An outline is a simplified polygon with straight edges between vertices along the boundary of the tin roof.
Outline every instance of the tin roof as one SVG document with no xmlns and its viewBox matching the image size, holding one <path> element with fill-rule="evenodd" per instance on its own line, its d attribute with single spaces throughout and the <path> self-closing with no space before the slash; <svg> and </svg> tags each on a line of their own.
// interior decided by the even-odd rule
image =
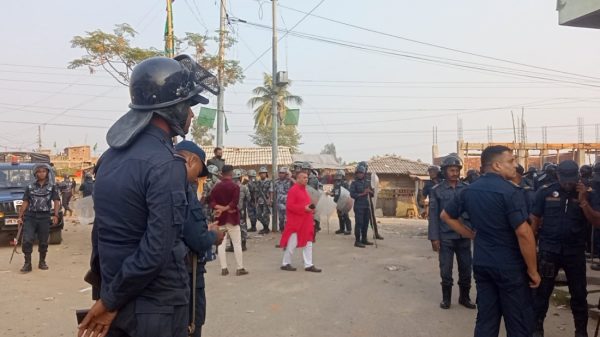
<svg viewBox="0 0 600 337">
<path fill-rule="evenodd" d="M 368 161 L 369 169 L 370 172 L 374 172 L 378 174 L 392 174 L 405 175 L 426 176 L 428 175 L 427 171 L 429 164 L 411 160 L 392 155 L 392 156 L 375 157 Z M 355 165 L 349 166 L 345 169 L 353 172 L 355 169 Z"/>
<path fill-rule="evenodd" d="M 223 147 L 223 158 L 227 164 L 235 166 L 233 167 L 250 166 L 271 165 L 272 161 L 272 151 L 271 147 Z M 292 157 L 289 147 L 279 146 L 278 149 L 278 165 L 286 165 L 288 166 L 292 164 Z M 207 160 L 213 157 L 214 146 L 208 146 L 203 148 L 207 155 Z"/>
<path fill-rule="evenodd" d="M 314 169 L 344 169 L 344 166 L 340 164 L 334 156 L 330 154 L 293 154 L 291 158 L 295 161 L 309 162 Z"/>
</svg>

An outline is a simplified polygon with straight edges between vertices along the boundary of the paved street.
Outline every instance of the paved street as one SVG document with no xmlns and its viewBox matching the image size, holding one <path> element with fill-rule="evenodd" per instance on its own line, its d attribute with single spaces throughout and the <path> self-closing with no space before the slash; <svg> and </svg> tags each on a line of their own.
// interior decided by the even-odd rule
<svg viewBox="0 0 600 337">
<path fill-rule="evenodd" d="M 221 277 L 218 262 L 209 263 L 207 278 L 208 313 L 204 336 L 372 336 L 471 336 L 476 313 L 453 303 L 451 310 L 444 311 L 438 308 L 440 297 L 437 259 L 425 237 L 425 222 L 416 220 L 381 219 L 385 240 L 379 242 L 379 248 L 354 249 L 352 236 L 335 236 L 336 222 L 332 220 L 329 235 L 326 224 L 318 237 L 314 252 L 315 264 L 324 270 L 321 274 L 308 273 L 299 268 L 297 272 L 284 272 L 279 270 L 281 250 L 274 248 L 279 235 L 253 236 L 244 260 L 250 275 L 242 277 L 232 275 Z M 30 274 L 20 275 L 18 271 L 22 263 L 22 255 L 17 255 L 12 264 L 8 264 L 12 247 L 0 246 L 0 336 L 74 336 L 76 329 L 74 310 L 91 305 L 89 288 L 82 278 L 87 269 L 90 247 L 90 226 L 69 222 L 64 233 L 64 244 L 50 247 L 48 262 L 51 270 L 43 271 L 36 269 Z M 570 310 L 552 307 L 546 327 L 548 337 L 571 336 L 572 326 Z M 295 265 L 301 268 L 301 253 L 294 256 Z M 235 269 L 233 254 L 229 253 L 230 269 Z M 590 332 L 595 321 L 590 321 Z M 454 302 L 458 295 L 455 288 Z"/>
</svg>

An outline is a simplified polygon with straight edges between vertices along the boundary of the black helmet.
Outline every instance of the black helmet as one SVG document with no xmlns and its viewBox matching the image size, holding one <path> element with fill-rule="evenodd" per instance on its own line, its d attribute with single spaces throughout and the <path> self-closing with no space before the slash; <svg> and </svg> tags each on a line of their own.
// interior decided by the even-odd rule
<svg viewBox="0 0 600 337">
<path fill-rule="evenodd" d="M 301 168 L 305 170 L 311 170 L 312 168 L 312 166 L 310 162 L 306 161 L 301 164 Z"/>
<path fill-rule="evenodd" d="M 362 161 L 358 163 L 357 166 L 361 166 L 365 168 L 365 172 L 368 171 L 368 163 L 366 161 Z"/>
<path fill-rule="evenodd" d="M 432 166 L 429 166 L 427 171 L 430 172 L 432 172 L 439 173 L 440 169 L 439 167 L 435 165 L 430 165 Z"/>
<path fill-rule="evenodd" d="M 209 100 L 198 94 L 205 89 L 216 95 L 220 92 L 216 78 L 210 73 L 199 65 L 187 55 L 179 55 L 173 59 L 164 57 L 155 57 L 144 60 L 135 67 L 132 72 L 129 85 L 131 101 L 130 108 L 138 110 L 150 110 L 168 107 L 184 101 L 189 101 L 191 107 L 199 103 L 207 104 Z"/>
<path fill-rule="evenodd" d="M 472 176 L 477 176 L 478 174 L 477 170 L 475 169 L 469 169 L 466 174 L 467 177 Z"/>
<path fill-rule="evenodd" d="M 449 167 L 451 166 L 455 166 L 460 168 L 458 169 L 462 169 L 463 165 L 461 160 L 457 157 L 451 155 L 444 158 L 441 165 L 441 169 L 444 170 Z"/>
<path fill-rule="evenodd" d="M 355 172 L 358 173 L 365 173 L 367 172 L 367 168 L 364 166 L 360 165 L 359 164 L 356 168 Z"/>
<path fill-rule="evenodd" d="M 587 178 L 591 177 L 593 173 L 593 169 L 592 166 L 588 165 L 582 165 L 579 170 L 581 177 L 586 178 Z"/>
<path fill-rule="evenodd" d="M 520 164 L 517 164 L 516 172 L 521 176 L 523 176 L 525 172 L 525 171 L 524 167 Z"/>
<path fill-rule="evenodd" d="M 220 91 L 216 77 L 200 66 L 190 57 L 186 55 L 181 55 L 172 59 L 164 57 L 155 57 L 147 59 L 141 62 L 133 69 L 129 84 L 131 102 L 129 106 L 132 109 L 119 119 L 109 130 L 107 134 L 107 143 L 113 148 L 123 148 L 128 146 L 135 138 L 149 123 L 155 113 L 167 121 L 174 135 L 185 136 L 184 127 L 187 121 L 189 113 L 189 107 L 200 103 L 207 104 L 209 100 L 199 94 L 205 89 L 216 95 Z"/>
</svg>

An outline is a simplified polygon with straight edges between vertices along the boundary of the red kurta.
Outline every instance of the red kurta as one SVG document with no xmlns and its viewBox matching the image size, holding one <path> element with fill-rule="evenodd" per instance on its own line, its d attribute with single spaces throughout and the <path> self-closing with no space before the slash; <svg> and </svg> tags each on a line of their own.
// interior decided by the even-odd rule
<svg viewBox="0 0 600 337">
<path fill-rule="evenodd" d="M 311 200 L 305 186 L 298 184 L 294 184 L 288 192 L 286 208 L 286 222 L 280 243 L 280 247 L 285 248 L 292 233 L 297 233 L 298 243 L 298 247 L 305 247 L 308 242 L 314 240 L 314 228 L 313 213 L 306 212 L 305 207 L 311 204 Z"/>
</svg>

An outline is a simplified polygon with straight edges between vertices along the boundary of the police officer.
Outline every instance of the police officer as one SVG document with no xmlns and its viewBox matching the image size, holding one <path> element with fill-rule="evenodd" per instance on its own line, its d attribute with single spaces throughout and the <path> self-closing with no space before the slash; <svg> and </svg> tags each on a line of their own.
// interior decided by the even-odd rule
<svg viewBox="0 0 600 337">
<path fill-rule="evenodd" d="M 545 163 L 543 167 L 543 172 L 542 174 L 538 176 L 537 183 L 535 187 L 537 191 L 538 190 L 551 184 L 557 182 L 556 172 L 557 166 L 553 163 Z"/>
<path fill-rule="evenodd" d="M 342 170 L 338 170 L 335 175 L 334 179 L 334 184 L 332 192 L 333 197 L 336 204 L 338 202 L 341 195 L 341 189 L 343 188 L 349 191 L 350 187 L 345 180 L 345 172 Z M 334 233 L 338 234 L 350 235 L 352 230 L 352 224 L 348 212 L 343 212 L 337 209 L 337 214 L 339 222 L 339 230 Z"/>
<path fill-rule="evenodd" d="M 351 196 L 354 200 L 355 226 L 355 247 L 363 248 L 367 245 L 372 245 L 374 244 L 367 239 L 368 226 L 370 219 L 370 208 L 368 198 L 374 194 L 370 184 L 365 178 L 366 170 L 364 166 L 360 165 L 356 167 L 355 174 L 355 179 L 350 186 L 350 192 Z"/>
<path fill-rule="evenodd" d="M 536 167 L 532 166 L 530 166 L 527 171 L 523 176 L 526 185 L 535 190 L 535 186 L 536 182 L 538 176 Z"/>
<path fill-rule="evenodd" d="M 528 213 L 531 213 L 533 206 L 535 202 L 535 198 L 536 192 L 533 187 L 529 185 L 524 177 L 525 175 L 524 167 L 518 163 L 516 170 L 517 173 L 512 181 L 514 183 L 521 188 L 522 193 L 525 199 L 527 206 Z"/>
<path fill-rule="evenodd" d="M 511 149 L 500 145 L 486 147 L 480 156 L 484 175 L 463 190 L 458 197 L 446 205 L 439 218 L 464 237 L 474 238 L 473 271 L 477 289 L 477 305 L 478 309 L 474 337 L 498 337 L 501 319 L 504 318 L 507 336 L 529 337 L 532 332 L 533 312 L 531 290 L 539 285 L 540 277 L 537 268 L 535 240 L 532 230 L 527 221 L 528 213 L 523 194 L 516 185 L 509 181 L 515 177 L 517 165 Z M 465 211 L 469 216 L 473 229 L 463 224 L 458 220 Z"/>
<path fill-rule="evenodd" d="M 238 205 L 238 209 L 240 213 L 240 226 L 242 241 L 242 252 L 247 250 L 246 242 L 248 237 L 247 214 L 247 206 L 250 202 L 251 198 L 248 186 L 242 183 L 242 171 L 239 169 L 235 169 L 233 172 L 233 180 L 240 188 L 240 192 Z M 233 252 L 233 245 L 231 245 L 231 238 L 230 240 L 230 244 L 225 250 L 229 252 Z"/>
<path fill-rule="evenodd" d="M 466 176 L 464 180 L 465 183 L 470 184 L 476 181 L 479 177 L 480 176 L 477 170 L 473 169 L 469 169 L 466 174 Z"/>
<path fill-rule="evenodd" d="M 368 170 L 368 164 L 366 161 L 362 161 L 357 164 L 357 166 L 361 166 L 365 168 L 365 180 L 366 184 L 372 188 L 371 175 L 369 171 Z M 379 234 L 378 229 L 377 223 L 372 223 L 372 227 L 374 231 L 374 238 L 377 240 L 383 240 L 384 238 Z M 369 202 L 370 208 L 370 212 L 375 212 L 374 205 L 370 203 Z M 369 218 L 370 222 L 374 222 L 371 216 Z M 371 197 L 373 196 L 372 194 Z"/>
<path fill-rule="evenodd" d="M 430 195 L 431 190 L 433 187 L 441 182 L 440 168 L 436 165 L 432 165 L 428 167 L 428 173 L 430 177 L 430 180 L 425 182 L 423 188 L 422 193 L 423 199 L 427 199 Z"/>
<path fill-rule="evenodd" d="M 268 177 L 268 172 L 267 168 L 263 166 L 259 170 L 259 175 L 260 179 L 256 181 L 257 213 L 257 219 L 262 223 L 263 229 L 259 231 L 259 234 L 268 234 L 270 231 L 269 227 L 270 215 L 270 209 L 271 201 L 269 197 L 271 189 L 271 181 Z"/>
<path fill-rule="evenodd" d="M 64 175 L 63 181 L 58 184 L 58 188 L 60 192 L 61 196 L 61 200 L 65 213 L 63 214 L 67 215 L 67 211 L 71 216 L 73 212 L 70 206 L 70 201 L 73 195 L 73 184 L 71 180 L 68 175 Z"/>
<path fill-rule="evenodd" d="M 39 260 L 38 269 L 47 270 L 48 266 L 45 260 L 47 255 L 50 223 L 57 225 L 59 220 L 60 200 L 56 186 L 49 180 L 50 169 L 48 165 L 44 164 L 39 164 L 34 167 L 33 171 L 36 179 L 35 183 L 28 185 L 23 196 L 23 203 L 19 211 L 19 215 L 18 220 L 19 226 L 23 226 L 22 250 L 24 254 L 25 262 L 20 271 L 25 274 L 32 271 L 31 255 L 33 251 L 33 245 L 36 238 L 38 242 Z"/>
<path fill-rule="evenodd" d="M 249 180 L 247 184 L 250 196 L 250 200 L 247 206 L 248 217 L 250 221 L 251 226 L 248 230 L 248 232 L 256 232 L 257 230 L 256 226 L 257 218 L 257 192 L 258 194 L 257 187 L 256 178 L 257 174 L 255 170 L 251 169 L 252 170 L 248 170 L 248 178 Z"/>
<path fill-rule="evenodd" d="M 93 177 L 91 173 L 86 173 L 85 176 L 84 180 L 80 186 L 78 191 L 81 191 L 84 198 L 92 195 L 93 194 L 94 182 Z"/>
<path fill-rule="evenodd" d="M 290 189 L 294 183 L 290 177 L 287 167 L 280 167 L 278 173 L 278 179 L 274 183 L 275 188 L 273 193 L 271 194 L 271 198 L 276 198 L 277 205 L 278 219 L 279 230 L 283 232 L 286 221 L 286 211 L 287 195 Z"/>
<path fill-rule="evenodd" d="M 565 272 L 571 297 L 570 303 L 575 325 L 575 337 L 588 337 L 587 330 L 588 314 L 586 282 L 586 264 L 585 253 L 587 216 L 590 212 L 591 205 L 588 201 L 587 188 L 582 184 L 583 188 L 578 191 L 576 189 L 580 178 L 578 165 L 573 160 L 565 160 L 560 163 L 557 170 L 558 181 L 542 188 L 536 196 L 536 201 L 532 212 L 533 218 L 532 227 L 534 231 L 539 228 L 539 266 L 542 282 L 536 294 L 534 304 L 536 316 L 536 336 L 543 336 L 543 324 L 549 305 L 549 299 L 554 289 L 555 279 L 561 267 Z M 543 226 L 539 226 L 543 220 Z"/>
<path fill-rule="evenodd" d="M 593 170 L 592 166 L 588 165 L 582 165 L 580 168 L 579 172 L 580 172 L 581 181 L 584 185 L 589 186 L 591 185 L 591 179 L 593 174 Z"/>
<path fill-rule="evenodd" d="M 460 172 L 463 166 L 459 158 L 452 156 L 447 156 L 443 161 L 441 167 L 445 179 L 432 188 L 430 195 L 428 237 L 431 242 L 433 250 L 439 253 L 439 265 L 442 282 L 442 301 L 439 306 L 443 309 L 450 309 L 453 281 L 452 277 L 454 254 L 458 265 L 459 279 L 458 283 L 460 290 L 459 304 L 471 309 L 477 308 L 470 300 L 471 276 L 471 239 L 463 238 L 438 217 L 441 211 L 468 186 L 460 180 Z M 468 219 L 461 217 L 462 222 L 469 226 Z"/>
<path fill-rule="evenodd" d="M 207 168 L 209 175 L 208 179 L 205 181 L 204 186 L 202 192 L 201 202 L 204 206 L 204 210 L 205 214 L 210 221 L 214 221 L 213 211 L 210 205 L 210 200 L 211 202 L 210 196 L 213 189 L 216 184 L 220 182 L 219 177 L 219 170 L 217 166 L 213 165 L 208 165 Z"/>
<path fill-rule="evenodd" d="M 155 57 L 144 60 L 133 69 L 129 83 L 131 100 L 130 110 L 109 129 L 106 139 L 110 148 L 102 156 L 97 167 L 94 197 L 95 219 L 92 235 L 92 261 L 98 261 L 99 270 L 92 271 L 101 275 L 100 298 L 92 307 L 79 328 L 79 334 L 140 337 L 187 336 L 188 319 L 189 286 L 185 263 L 187 250 L 181 236 L 188 210 L 186 161 L 175 153 L 171 137 L 187 135 L 193 116 L 191 106 L 209 103 L 200 93 L 205 89 L 216 95 L 219 91 L 216 78 L 189 57 L 182 55 L 174 58 Z"/>
<path fill-rule="evenodd" d="M 218 230 L 216 224 L 207 224 L 202 205 L 198 200 L 196 192 L 199 177 L 204 177 L 208 175 L 208 171 L 204 163 L 206 156 L 204 150 L 191 141 L 184 140 L 176 145 L 176 152 L 185 159 L 186 165 L 188 184 L 187 188 L 188 212 L 183 228 L 183 239 L 190 251 L 186 258 L 190 283 L 190 291 L 193 296 L 189 307 L 190 317 L 190 327 L 190 337 L 200 337 L 206 314 L 206 301 L 204 276 L 206 272 L 205 263 L 215 259 L 211 249 L 215 245 L 220 245 L 224 236 L 224 232 Z M 194 282 L 194 271 L 196 277 Z"/>
</svg>

